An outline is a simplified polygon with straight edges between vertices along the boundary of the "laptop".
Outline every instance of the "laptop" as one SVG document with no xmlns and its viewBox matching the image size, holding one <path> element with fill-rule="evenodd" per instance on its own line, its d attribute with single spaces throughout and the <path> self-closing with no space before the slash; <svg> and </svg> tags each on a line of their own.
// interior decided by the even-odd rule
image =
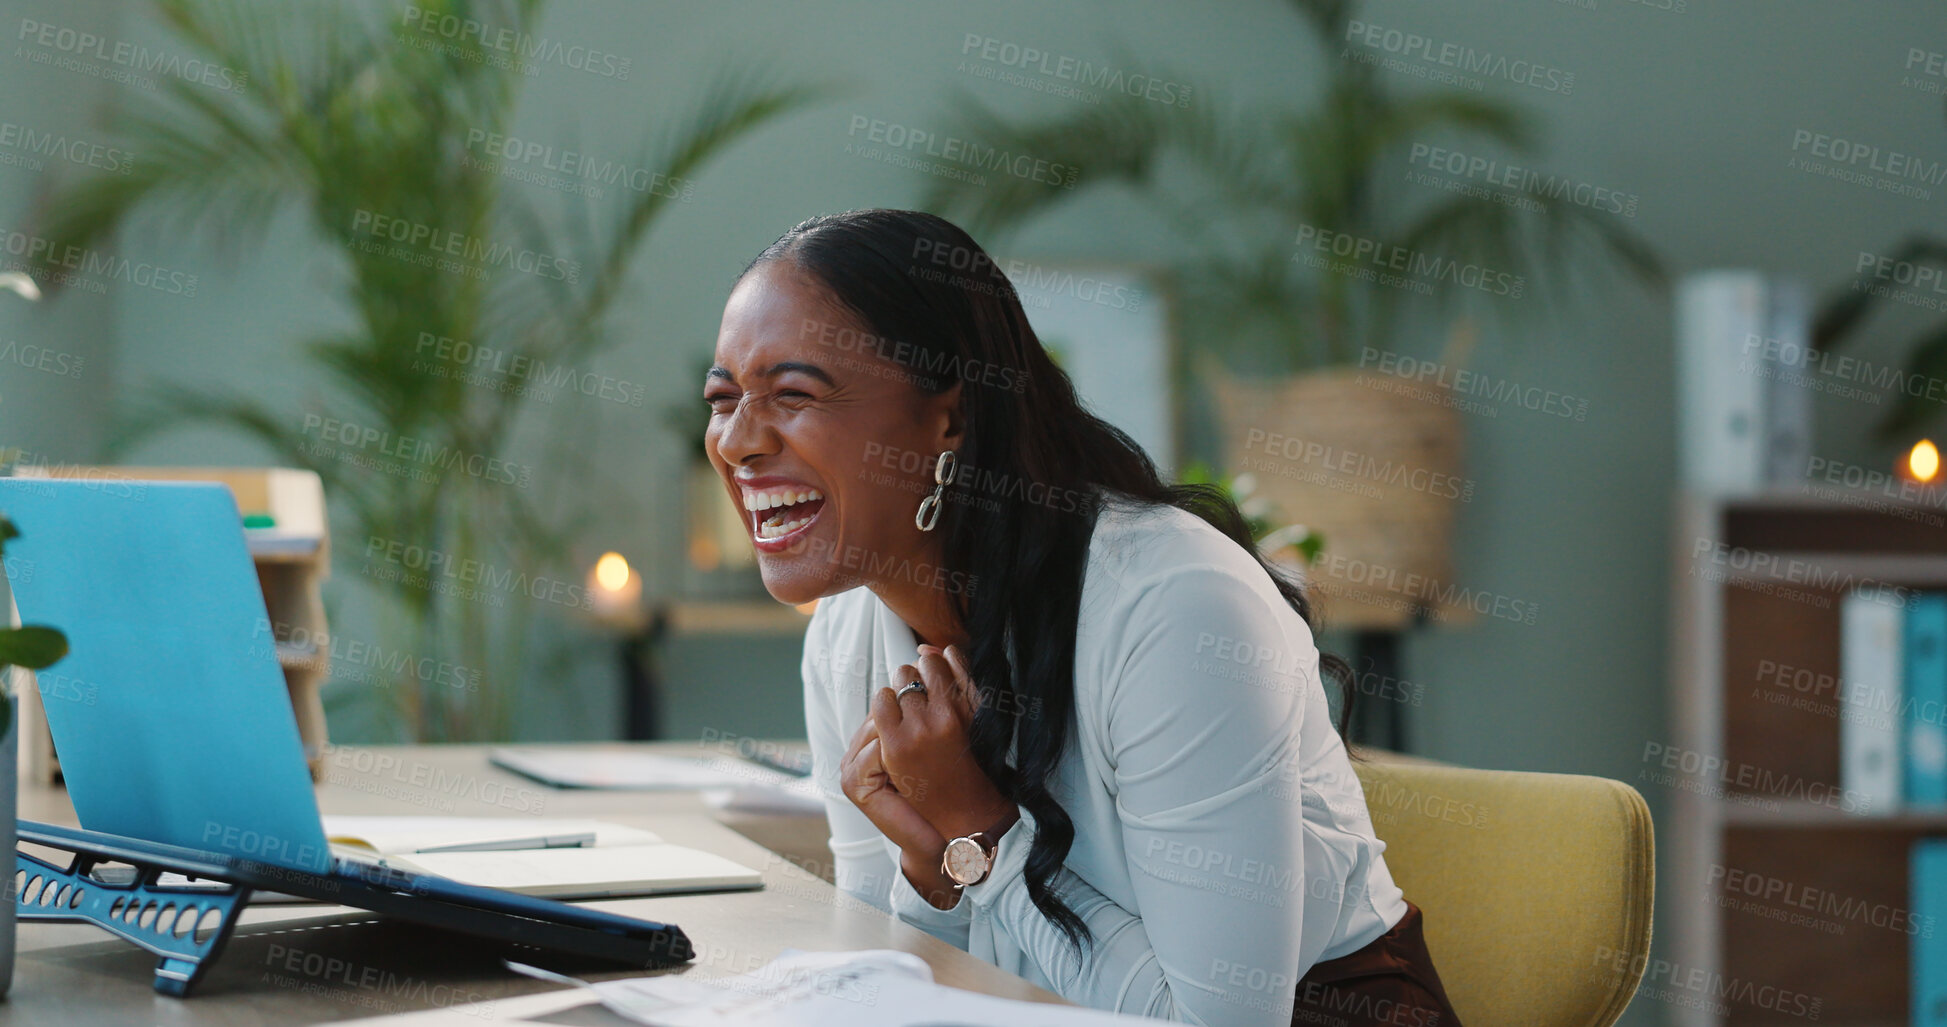
<svg viewBox="0 0 1947 1027">
<path fill-rule="evenodd" d="M 679 927 L 388 867 L 369 857 L 335 852 L 327 842 L 283 674 L 261 633 L 268 616 L 233 494 L 220 483 L 145 482 L 140 489 L 90 480 L 0 478 L 0 506 L 21 533 L 6 544 L 5 569 L 22 620 L 61 628 L 69 638 L 70 654 L 43 675 L 58 675 L 61 688 L 41 687 L 45 713 L 81 830 L 21 822 L 21 839 L 152 867 L 180 868 L 241 886 L 331 901 L 439 927 L 639 966 L 672 964 L 693 958 L 693 947 Z"/>
</svg>

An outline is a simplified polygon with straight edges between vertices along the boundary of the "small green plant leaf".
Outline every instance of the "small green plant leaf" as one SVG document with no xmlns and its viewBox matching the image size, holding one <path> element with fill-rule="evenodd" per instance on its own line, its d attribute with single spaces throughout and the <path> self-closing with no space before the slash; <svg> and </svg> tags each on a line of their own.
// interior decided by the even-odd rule
<svg viewBox="0 0 1947 1027">
<path fill-rule="evenodd" d="M 30 625 L 22 627 L 0 630 L 0 664 L 12 665 L 37 670 L 50 666 L 68 653 L 68 641 L 61 631 L 50 627 Z"/>
</svg>

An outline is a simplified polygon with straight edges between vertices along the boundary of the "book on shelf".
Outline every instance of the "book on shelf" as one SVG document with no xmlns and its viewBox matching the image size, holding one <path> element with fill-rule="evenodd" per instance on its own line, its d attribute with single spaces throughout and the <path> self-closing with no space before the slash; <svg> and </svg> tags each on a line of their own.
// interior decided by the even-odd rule
<svg viewBox="0 0 1947 1027">
<path fill-rule="evenodd" d="M 1909 932 L 1910 1022 L 1918 1027 L 1947 1027 L 1947 839 L 1926 839 L 1915 843 L 1910 852 L 1909 913 L 1913 929 Z"/>
<path fill-rule="evenodd" d="M 1921 593 L 1909 599 L 1905 612 L 1905 633 L 1900 645 L 1904 663 L 1904 694 L 1901 704 L 1905 735 L 1904 794 L 1909 804 L 1947 804 L 1947 593 Z"/>
<path fill-rule="evenodd" d="M 1840 786 L 1855 799 L 1856 808 L 1865 813 L 1886 814 L 1897 809 L 1902 799 L 1902 734 L 1907 724 L 1900 714 L 1904 671 L 1900 652 L 1906 611 L 1873 593 L 1851 592 L 1841 600 L 1840 661 L 1841 665 Z"/>
<path fill-rule="evenodd" d="M 1798 482 L 1805 477 L 1810 450 L 1811 393 L 1797 378 L 1809 346 L 1808 305 L 1804 289 L 1792 280 L 1755 270 L 1719 269 L 1688 274 L 1678 285 L 1675 305 L 1678 376 L 1679 465 L 1682 481 L 1692 489 L 1715 494 L 1750 494 L 1773 484 Z"/>
</svg>

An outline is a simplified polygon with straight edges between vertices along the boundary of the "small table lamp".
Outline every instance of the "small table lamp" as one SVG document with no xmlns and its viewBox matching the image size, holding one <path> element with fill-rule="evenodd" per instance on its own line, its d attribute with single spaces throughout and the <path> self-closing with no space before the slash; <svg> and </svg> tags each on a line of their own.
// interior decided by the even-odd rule
<svg viewBox="0 0 1947 1027">
<path fill-rule="evenodd" d="M 642 580 L 621 554 L 612 551 L 604 553 L 590 569 L 587 580 L 593 619 L 602 628 L 617 636 L 622 671 L 624 736 L 628 740 L 652 740 L 660 736 L 660 683 L 652 665 L 652 650 L 664 627 L 664 617 L 644 607 Z"/>
</svg>

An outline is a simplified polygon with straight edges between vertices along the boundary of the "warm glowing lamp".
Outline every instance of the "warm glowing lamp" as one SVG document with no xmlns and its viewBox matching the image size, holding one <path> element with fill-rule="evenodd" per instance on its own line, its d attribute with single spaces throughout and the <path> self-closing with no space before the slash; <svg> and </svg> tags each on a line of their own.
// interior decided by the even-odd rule
<svg viewBox="0 0 1947 1027">
<path fill-rule="evenodd" d="M 1941 467 L 1940 453 L 1936 444 L 1929 439 L 1922 439 L 1911 448 L 1905 459 L 1902 469 L 1904 476 L 1910 480 L 1924 485 L 1933 483 L 1939 475 Z"/>
<path fill-rule="evenodd" d="M 590 570 L 587 584 L 593 615 L 600 621 L 611 626 L 628 629 L 638 627 L 642 620 L 642 580 L 619 553 L 611 551 L 603 554 Z"/>
</svg>

